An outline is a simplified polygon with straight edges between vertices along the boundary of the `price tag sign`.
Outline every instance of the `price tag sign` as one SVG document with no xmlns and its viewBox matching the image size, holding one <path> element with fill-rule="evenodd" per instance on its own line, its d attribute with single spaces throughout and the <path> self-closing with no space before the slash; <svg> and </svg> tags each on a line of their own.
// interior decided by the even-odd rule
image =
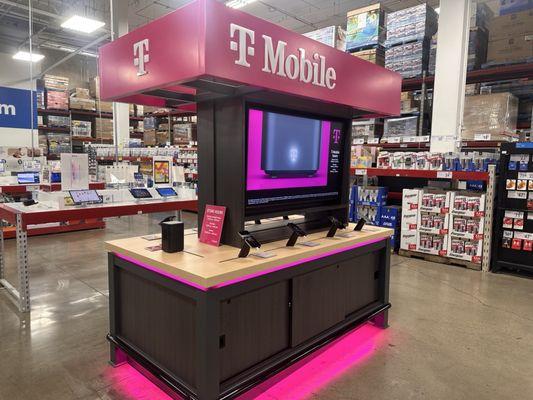
<svg viewBox="0 0 533 400">
<path fill-rule="evenodd" d="M 364 138 L 356 138 L 358 139 L 354 139 L 353 144 L 356 145 L 360 145 L 364 144 Z"/>
<path fill-rule="evenodd" d="M 491 135 L 489 134 L 475 134 L 474 137 L 475 140 L 478 141 L 490 141 L 491 139 Z"/>
<path fill-rule="evenodd" d="M 437 171 L 437 178 L 446 179 L 451 179 L 452 177 L 452 172 L 450 171 Z"/>
<path fill-rule="evenodd" d="M 355 175 L 363 176 L 367 174 L 367 170 L 363 168 L 357 168 L 355 171 Z"/>
<path fill-rule="evenodd" d="M 401 137 L 389 137 L 388 139 L 388 143 L 400 143 L 401 139 Z"/>
<path fill-rule="evenodd" d="M 379 142 L 379 138 L 369 138 L 367 142 L 369 144 L 378 144 Z"/>
</svg>

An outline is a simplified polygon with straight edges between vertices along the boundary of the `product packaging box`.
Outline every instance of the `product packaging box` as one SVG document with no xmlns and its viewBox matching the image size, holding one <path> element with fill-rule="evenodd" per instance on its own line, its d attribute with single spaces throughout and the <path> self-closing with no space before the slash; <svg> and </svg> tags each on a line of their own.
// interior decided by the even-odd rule
<svg viewBox="0 0 533 400">
<path fill-rule="evenodd" d="M 70 108 L 73 109 L 89 111 L 95 111 L 96 107 L 95 100 L 91 99 L 72 97 L 71 95 L 70 100 Z"/>
<path fill-rule="evenodd" d="M 307 37 L 342 51 L 346 51 L 346 33 L 342 27 L 338 26 L 330 26 L 302 34 Z"/>
<path fill-rule="evenodd" d="M 470 28 L 477 27 L 488 28 L 491 20 L 493 18 L 494 14 L 488 5 L 484 2 L 476 1 L 471 1 L 470 24 Z"/>
<path fill-rule="evenodd" d="M 452 258 L 468 261 L 475 263 L 480 264 L 482 260 L 482 241 L 470 240 L 451 236 L 449 242 L 448 252 L 448 256 Z"/>
<path fill-rule="evenodd" d="M 426 212 L 420 211 L 418 231 L 422 233 L 429 233 L 439 235 L 447 235 L 449 231 L 450 215 L 449 213 L 443 214 Z"/>
<path fill-rule="evenodd" d="M 73 97 L 81 99 L 91 99 L 90 93 L 89 89 L 83 88 L 75 88 L 70 90 L 70 97 Z"/>
<path fill-rule="evenodd" d="M 354 221 L 358 221 L 360 218 L 364 218 L 369 225 L 373 225 L 378 226 L 380 225 L 380 221 L 381 211 L 382 206 L 357 205 L 356 203 L 354 210 Z"/>
<path fill-rule="evenodd" d="M 178 124 L 173 124 L 173 140 L 174 144 L 183 144 L 181 143 L 194 140 L 197 136 L 197 129 L 196 124 L 192 123 L 182 123 Z"/>
<path fill-rule="evenodd" d="M 68 91 L 69 87 L 69 78 L 67 77 L 58 76 L 54 75 L 47 74 L 43 76 L 44 86 L 47 89 L 51 89 L 61 91 Z"/>
<path fill-rule="evenodd" d="M 386 205 L 388 191 L 388 187 L 366 186 L 364 187 L 360 186 L 356 186 L 355 201 L 356 205 L 375 206 L 382 206 Z"/>
<path fill-rule="evenodd" d="M 418 128 L 418 116 L 409 116 L 411 117 L 389 118 L 384 119 L 384 128 L 383 137 L 411 136 L 417 136 Z"/>
<path fill-rule="evenodd" d="M 46 90 L 46 105 L 47 109 L 62 110 L 68 110 L 69 106 L 69 99 L 67 91 L 50 90 Z"/>
<path fill-rule="evenodd" d="M 154 146 L 157 144 L 156 139 L 156 131 L 153 129 L 145 129 L 143 135 L 143 141 L 145 146 Z"/>
<path fill-rule="evenodd" d="M 381 210 L 380 220 L 383 227 L 384 226 L 393 227 L 400 226 L 401 222 L 401 207 L 397 206 L 384 206 Z"/>
<path fill-rule="evenodd" d="M 89 81 L 89 93 L 91 97 L 96 99 L 100 99 L 100 98 L 99 76 L 92 78 Z"/>
<path fill-rule="evenodd" d="M 413 251 L 417 249 L 417 243 L 418 235 L 416 230 L 405 231 L 402 226 L 402 228 L 400 234 L 400 248 L 404 250 L 408 250 Z"/>
<path fill-rule="evenodd" d="M 96 119 L 95 117 L 95 134 L 96 138 L 105 139 L 112 139 L 113 137 L 113 119 L 109 118 L 101 118 L 97 117 Z"/>
<path fill-rule="evenodd" d="M 53 127 L 66 128 L 70 127 L 70 117 L 65 116 L 61 116 L 49 115 L 48 118 L 48 127 Z"/>
<path fill-rule="evenodd" d="M 383 120 L 379 119 L 367 119 L 363 120 L 352 120 L 352 138 L 363 138 L 366 143 L 368 139 L 376 138 L 380 138 L 383 134 Z"/>
<path fill-rule="evenodd" d="M 156 141 L 157 145 L 167 145 L 170 140 L 169 133 L 168 131 L 156 131 Z"/>
<path fill-rule="evenodd" d="M 346 46 L 346 50 L 352 52 L 360 50 L 365 47 L 383 45 L 386 37 L 385 20 L 385 11 L 380 2 L 366 7 L 350 11 L 347 14 Z"/>
<path fill-rule="evenodd" d="M 82 121 L 74 120 L 73 119 L 71 128 L 73 137 L 74 136 L 87 137 L 91 137 L 92 129 L 92 123 L 89 121 Z"/>
<path fill-rule="evenodd" d="M 517 137 L 516 132 L 518 108 L 518 98 L 509 93 L 496 93 L 472 96 L 465 97 L 462 140 L 475 140 L 477 134 L 491 134 L 491 140 L 505 140 L 509 138 Z"/>
<path fill-rule="evenodd" d="M 455 214 L 451 214 L 449 227 L 450 235 L 454 237 L 472 240 L 483 240 L 484 218 L 468 217 L 463 216 Z M 511 228 L 513 227 L 511 223 Z"/>
<path fill-rule="evenodd" d="M 488 45 L 487 58 L 487 62 L 494 64 L 503 64 L 521 61 L 525 61 L 533 58 L 533 32 L 528 34 L 521 34 L 514 37 L 490 41 Z"/>
<path fill-rule="evenodd" d="M 499 15 L 501 16 L 533 9 L 533 0 L 499 0 Z"/>
<path fill-rule="evenodd" d="M 472 192 L 451 192 L 452 196 L 450 200 L 451 210 L 452 214 L 457 215 L 468 217 L 474 217 L 479 218 L 485 216 L 485 203 L 486 199 L 485 194 L 481 194 Z"/>
<path fill-rule="evenodd" d="M 429 254 L 437 255 L 442 256 L 448 256 L 449 235 L 442 235 L 427 233 L 419 232 L 418 236 L 417 247 L 417 251 Z"/>
<path fill-rule="evenodd" d="M 96 110 L 97 112 L 108 113 L 113 113 L 113 103 L 111 102 L 106 102 L 98 100 L 96 102 Z"/>
<path fill-rule="evenodd" d="M 387 14 L 386 23 L 387 36 L 386 47 L 389 47 L 415 40 L 421 40 L 425 38 L 430 38 L 437 31 L 438 21 L 438 15 L 433 8 L 426 4 L 420 4 L 420 5 L 393 12 Z"/>
<path fill-rule="evenodd" d="M 526 36 L 531 34 L 533 30 L 533 25 L 531 22 L 533 18 L 533 9 L 530 10 L 499 16 L 492 19 L 489 25 L 489 38 L 490 42 L 502 39 L 516 38 L 520 36 Z"/>
<path fill-rule="evenodd" d="M 429 62 L 430 44 L 430 37 L 422 40 L 400 44 L 386 49 L 385 54 L 385 67 L 400 74 L 404 78 L 413 78 L 422 76 L 423 71 L 427 70 Z"/>
<path fill-rule="evenodd" d="M 379 46 L 373 49 L 351 52 L 352 55 L 380 66 L 385 66 L 385 51 L 383 47 Z"/>
</svg>

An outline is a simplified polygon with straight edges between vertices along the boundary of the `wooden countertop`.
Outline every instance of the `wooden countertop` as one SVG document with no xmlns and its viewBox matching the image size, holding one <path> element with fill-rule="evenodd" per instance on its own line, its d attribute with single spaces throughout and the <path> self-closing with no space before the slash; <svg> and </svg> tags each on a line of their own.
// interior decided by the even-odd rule
<svg viewBox="0 0 533 400">
<path fill-rule="evenodd" d="M 326 231 L 311 234 L 304 238 L 300 238 L 298 242 L 313 241 L 320 245 L 311 247 L 298 244 L 293 247 L 285 247 L 286 240 L 268 243 L 263 245 L 259 251 L 270 251 L 276 255 L 270 258 L 260 258 L 252 255 L 253 249 L 247 258 L 237 258 L 239 249 L 231 246 L 225 246 L 215 247 L 199 242 L 196 233 L 189 231 L 185 237 L 185 251 L 176 253 L 165 253 L 160 250 L 153 251 L 147 248 L 161 244 L 159 240 L 147 240 L 141 237 L 137 237 L 108 241 L 105 246 L 108 251 L 127 257 L 147 266 L 166 275 L 201 289 L 206 289 L 224 285 L 233 280 L 244 279 L 282 267 L 312 257 L 318 257 L 322 254 L 334 251 L 341 251 L 365 242 L 387 238 L 393 234 L 393 230 L 386 228 L 367 226 L 360 232 L 352 232 L 354 223 L 344 232 L 351 232 L 349 237 L 343 237 L 337 236 L 344 231 L 338 231 L 334 238 L 325 237 Z"/>
</svg>

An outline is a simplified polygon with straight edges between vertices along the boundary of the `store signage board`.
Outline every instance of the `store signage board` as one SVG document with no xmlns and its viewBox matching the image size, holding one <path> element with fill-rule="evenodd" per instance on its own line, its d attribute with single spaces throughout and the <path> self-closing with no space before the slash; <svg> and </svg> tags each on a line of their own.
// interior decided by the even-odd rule
<svg viewBox="0 0 533 400">
<path fill-rule="evenodd" d="M 200 242 L 208 244 L 214 246 L 219 246 L 221 237 L 226 210 L 226 207 L 222 206 L 210 205 L 206 205 L 205 210 L 200 237 Z"/>
<path fill-rule="evenodd" d="M 27 90 L 0 86 L 0 127 L 9 128 L 28 129 L 37 128 L 37 102 L 36 91 L 33 92 L 33 106 L 30 101 L 32 91 Z M 33 112 L 33 126 L 32 123 L 32 110 Z"/>
<path fill-rule="evenodd" d="M 121 100 L 144 96 L 158 99 L 153 91 L 157 89 L 189 94 L 195 82 L 212 78 L 237 86 L 252 86 L 287 94 L 306 97 L 383 115 L 398 115 L 400 111 L 401 78 L 398 74 L 241 11 L 230 8 L 215 0 L 196 0 L 167 15 L 137 29 L 102 47 L 99 60 L 102 98 L 108 100 Z"/>
</svg>

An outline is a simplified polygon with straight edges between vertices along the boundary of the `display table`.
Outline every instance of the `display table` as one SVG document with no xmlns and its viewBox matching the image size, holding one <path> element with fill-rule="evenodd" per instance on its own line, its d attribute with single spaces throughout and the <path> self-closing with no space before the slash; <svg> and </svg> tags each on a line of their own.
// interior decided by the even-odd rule
<svg viewBox="0 0 533 400">
<path fill-rule="evenodd" d="M 41 190 L 49 192 L 56 191 L 61 191 L 61 183 L 56 183 L 46 184 L 42 183 L 40 184 L 10 184 L 0 185 L 0 193 L 4 194 L 13 195 L 20 195 L 37 190 Z M 90 182 L 89 185 L 89 189 L 99 190 L 105 188 L 105 182 Z"/>
<path fill-rule="evenodd" d="M 71 206 L 63 208 L 42 203 L 27 207 L 20 203 L 8 203 L 0 204 L 0 222 L 6 222 L 15 226 L 15 230 L 17 245 L 17 266 L 19 281 L 18 290 L 5 279 L 4 234 L 0 228 L 0 287 L 4 287 L 16 300 L 21 312 L 30 311 L 29 269 L 28 262 L 28 231 L 30 225 L 32 230 L 48 233 L 46 227 L 33 227 L 33 225 L 60 223 L 71 221 L 83 221 L 84 226 L 92 228 L 103 227 L 103 218 L 117 217 L 149 213 L 168 212 L 175 212 L 179 214 L 182 210 L 196 209 L 197 205 L 197 200 L 190 199 L 186 200 L 155 200 L 133 201 L 109 204 L 99 204 L 87 206 Z M 75 226 L 65 225 L 61 227 L 50 227 L 55 232 L 65 232 L 80 229 Z M 92 219 L 95 223 L 86 223 Z"/>
<path fill-rule="evenodd" d="M 153 248 L 160 242 L 139 237 L 106 242 L 109 253 L 110 328 L 111 362 L 116 364 L 126 360 L 155 376 L 180 395 L 205 400 L 211 400 L 241 393 L 270 374 L 277 372 L 312 350 L 328 342 L 340 334 L 369 320 L 373 320 L 383 327 L 387 325 L 390 244 L 389 238 L 393 231 L 385 228 L 365 227 L 362 232 L 351 232 L 349 237 L 325 238 L 326 232 L 318 232 L 299 240 L 319 243 L 313 247 L 298 244 L 294 247 L 285 247 L 286 240 L 265 244 L 260 249 L 275 254 L 272 258 L 261 258 L 251 255 L 246 258 L 237 258 L 238 248 L 227 246 L 214 247 L 199 242 L 195 233 L 185 236 L 185 251 L 171 254 Z"/>
</svg>

